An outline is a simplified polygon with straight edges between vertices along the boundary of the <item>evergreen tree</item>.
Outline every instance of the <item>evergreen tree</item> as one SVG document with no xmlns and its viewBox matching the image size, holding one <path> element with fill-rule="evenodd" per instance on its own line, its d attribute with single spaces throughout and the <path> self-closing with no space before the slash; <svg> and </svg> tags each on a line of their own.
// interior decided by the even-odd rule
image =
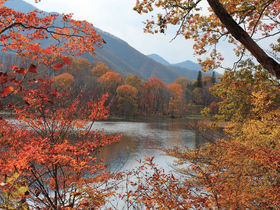
<svg viewBox="0 0 280 210">
<path fill-rule="evenodd" d="M 202 74 L 200 70 L 198 73 L 196 86 L 200 88 L 202 88 Z"/>
<path fill-rule="evenodd" d="M 216 81 L 215 71 L 212 72 L 211 81 L 213 85 L 214 83 L 215 85 Z"/>
</svg>

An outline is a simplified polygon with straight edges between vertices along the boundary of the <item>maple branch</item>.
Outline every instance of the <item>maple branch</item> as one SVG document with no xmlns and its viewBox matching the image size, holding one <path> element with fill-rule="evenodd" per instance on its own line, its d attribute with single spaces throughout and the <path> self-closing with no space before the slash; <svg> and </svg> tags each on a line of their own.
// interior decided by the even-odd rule
<svg viewBox="0 0 280 210">
<path fill-rule="evenodd" d="M 270 0 L 264 7 L 260 13 L 260 14 L 255 25 L 254 26 L 253 30 L 251 34 L 251 38 L 253 35 L 256 31 L 257 26 L 260 21 L 261 18 L 268 6 L 274 2 L 276 0 Z"/>
<path fill-rule="evenodd" d="M 40 179 L 41 176 L 40 173 L 38 178 L 37 176 L 33 169 L 29 170 L 31 171 L 33 175 L 36 179 L 34 180 L 39 184 L 39 188 L 43 191 L 42 192 L 46 197 L 48 201 L 49 201 L 51 206 L 54 207 L 54 205 L 47 192 L 44 186 L 41 182 Z"/>
<path fill-rule="evenodd" d="M 207 0 L 207 1 L 212 9 L 216 15 L 220 20 L 222 23 L 232 35 L 235 39 L 239 41 L 247 50 L 251 52 L 251 53 L 264 68 L 268 70 L 271 74 L 275 75 L 279 80 L 280 78 L 280 64 L 266 54 L 262 48 L 252 39 L 248 33 L 243 30 L 229 14 L 218 0 Z"/>
<path fill-rule="evenodd" d="M 170 42 L 171 42 L 177 38 L 177 37 L 180 33 L 180 31 L 185 23 L 186 19 L 189 15 L 192 10 L 197 7 L 197 6 L 201 1 L 202 0 L 198 0 L 193 6 L 185 7 L 182 6 L 177 4 L 171 5 L 171 6 L 176 8 L 176 7 L 180 8 L 184 10 L 187 10 L 187 12 L 183 17 L 180 25 L 178 31 L 177 29 L 176 35 L 172 38 Z"/>
<path fill-rule="evenodd" d="M 28 29 L 43 30 L 49 33 L 50 34 L 54 34 L 62 36 L 75 37 L 83 37 L 82 35 L 74 34 L 70 34 L 62 33 L 51 30 L 48 29 L 51 28 L 61 28 L 59 27 L 52 27 L 54 26 L 50 27 L 51 26 L 47 27 L 39 26 L 27 25 L 19 22 L 15 22 L 6 27 L 1 30 L 0 33 L 1 34 L 10 29 L 14 27 L 16 27 L 20 26 L 26 29 Z"/>
<path fill-rule="evenodd" d="M 175 4 L 172 4 L 169 6 L 174 7 L 177 8 L 175 7 L 182 9 L 182 10 L 186 10 L 190 11 L 195 8 L 197 7 L 197 5 L 203 0 L 198 0 L 196 3 L 190 6 L 188 6 L 186 7 L 181 5 L 176 2 Z"/>
<path fill-rule="evenodd" d="M 278 34 L 280 34 L 280 31 L 276 32 L 272 34 L 269 34 L 263 37 L 256 39 L 254 40 L 258 41 L 262 40 L 266 38 L 274 36 Z"/>
</svg>

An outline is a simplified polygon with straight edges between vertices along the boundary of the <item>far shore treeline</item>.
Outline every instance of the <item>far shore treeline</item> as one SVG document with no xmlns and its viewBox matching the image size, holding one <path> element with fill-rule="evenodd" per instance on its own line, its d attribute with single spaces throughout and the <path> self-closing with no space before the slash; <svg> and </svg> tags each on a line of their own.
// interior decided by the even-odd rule
<svg viewBox="0 0 280 210">
<path fill-rule="evenodd" d="M 202 109 L 209 106 L 212 114 L 218 113 L 217 98 L 210 93 L 210 89 L 217 81 L 215 74 L 202 76 L 202 72 L 198 71 L 197 80 L 192 81 L 184 77 L 179 77 L 171 84 L 166 84 L 158 78 L 152 76 L 148 81 L 143 81 L 139 76 L 130 74 L 122 76 L 112 70 L 105 64 L 101 62 L 90 63 L 86 58 L 70 58 L 70 65 L 62 68 L 58 71 L 54 70 L 42 65 L 38 69 L 38 74 L 34 76 L 39 77 L 44 77 L 48 76 L 53 83 L 54 88 L 67 93 L 74 99 L 80 94 L 81 90 L 84 91 L 83 96 L 85 104 L 89 98 L 92 99 L 101 97 L 103 94 L 108 93 L 109 97 L 106 103 L 110 106 L 111 114 L 117 116 L 135 116 L 139 115 L 152 116 L 158 116 L 179 117 L 192 114 L 199 114 Z M 5 61 L 1 67 L 4 72 L 13 64 L 18 62 L 22 66 L 29 66 L 31 61 L 18 58 L 12 55 L 2 54 L 0 59 Z M 17 100 L 21 95 L 16 94 L 3 103 L 7 104 Z"/>
</svg>

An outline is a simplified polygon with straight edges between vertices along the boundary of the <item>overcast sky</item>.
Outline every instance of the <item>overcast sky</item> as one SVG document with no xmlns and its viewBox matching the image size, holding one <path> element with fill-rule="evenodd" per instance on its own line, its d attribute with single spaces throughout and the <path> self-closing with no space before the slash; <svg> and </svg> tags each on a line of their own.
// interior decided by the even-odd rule
<svg viewBox="0 0 280 210">
<path fill-rule="evenodd" d="M 74 19 L 86 20 L 92 23 L 97 27 L 104 31 L 108 32 L 126 41 L 132 46 L 144 54 L 149 54 L 156 53 L 171 63 L 176 63 L 188 60 L 196 61 L 197 58 L 193 57 L 192 41 L 186 40 L 182 37 L 179 37 L 170 43 L 170 40 L 175 36 L 175 31 L 169 31 L 168 34 L 152 35 L 143 33 L 143 28 L 144 24 L 142 22 L 148 18 L 139 14 L 132 10 L 136 0 L 43 0 L 39 3 L 35 4 L 35 0 L 25 0 L 40 9 L 49 12 L 70 13 L 74 13 Z"/>
<path fill-rule="evenodd" d="M 102 30 L 110 33 L 124 40 L 134 48 L 146 55 L 156 53 L 172 64 L 188 60 L 196 62 L 198 57 L 193 57 L 192 40 L 186 40 L 182 37 L 177 37 L 174 41 L 170 42 L 175 35 L 176 29 L 168 30 L 168 34 L 160 34 L 154 35 L 143 33 L 143 22 L 149 17 L 147 16 L 140 15 L 133 10 L 136 0 L 41 0 L 41 2 L 36 4 L 34 0 L 25 0 L 40 9 L 49 12 L 70 13 L 74 13 L 74 19 L 85 20 L 91 22 L 95 26 Z M 223 65 L 229 67 L 236 61 L 233 56 L 232 47 L 225 43 L 219 45 L 219 49 L 222 53 L 225 59 Z M 206 7 L 207 3 L 206 1 L 202 1 L 202 6 Z M 223 72 L 223 69 L 218 71 Z"/>
</svg>

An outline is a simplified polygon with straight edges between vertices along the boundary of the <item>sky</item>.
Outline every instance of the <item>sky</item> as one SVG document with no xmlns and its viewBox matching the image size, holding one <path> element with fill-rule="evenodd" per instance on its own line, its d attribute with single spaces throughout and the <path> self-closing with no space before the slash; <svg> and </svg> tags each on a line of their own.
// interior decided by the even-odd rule
<svg viewBox="0 0 280 210">
<path fill-rule="evenodd" d="M 158 34 L 154 35 L 145 33 L 143 31 L 144 24 L 142 23 L 150 16 L 140 15 L 133 10 L 136 0 L 43 0 L 39 3 L 35 3 L 35 0 L 23 0 L 32 4 L 38 8 L 47 12 L 70 13 L 74 13 L 74 19 L 85 20 L 92 23 L 96 27 L 113 35 L 120 38 L 145 55 L 152 54 L 158 54 L 172 64 L 182 62 L 186 60 L 190 60 L 196 63 L 198 58 L 193 55 L 193 40 L 186 40 L 181 35 L 171 42 L 176 33 L 176 29 L 172 28 L 168 30 L 167 34 Z M 225 59 L 223 66 L 227 67 L 231 67 L 233 63 L 237 59 L 233 57 L 232 47 L 225 42 L 219 45 L 219 46 L 223 56 Z M 202 6 L 206 7 L 207 3 L 204 0 Z M 217 70 L 222 73 L 222 69 Z"/>
<path fill-rule="evenodd" d="M 136 0 L 57 0 L 43 0 L 39 3 L 35 3 L 35 0 L 24 0 L 27 2 L 32 4 L 42 10 L 49 12 L 70 13 L 74 13 L 74 19 L 86 20 L 92 23 L 96 27 L 102 30 L 110 33 L 126 41 L 130 45 L 145 55 L 156 53 L 171 63 L 176 63 L 188 60 L 196 62 L 197 57 L 193 57 L 192 40 L 186 40 L 182 37 L 177 37 L 174 41 L 170 42 L 175 35 L 175 30 L 169 30 L 167 34 L 163 34 L 153 35 L 144 33 L 143 30 L 144 25 L 143 23 L 147 18 L 147 16 L 140 15 L 133 10 Z"/>
</svg>

